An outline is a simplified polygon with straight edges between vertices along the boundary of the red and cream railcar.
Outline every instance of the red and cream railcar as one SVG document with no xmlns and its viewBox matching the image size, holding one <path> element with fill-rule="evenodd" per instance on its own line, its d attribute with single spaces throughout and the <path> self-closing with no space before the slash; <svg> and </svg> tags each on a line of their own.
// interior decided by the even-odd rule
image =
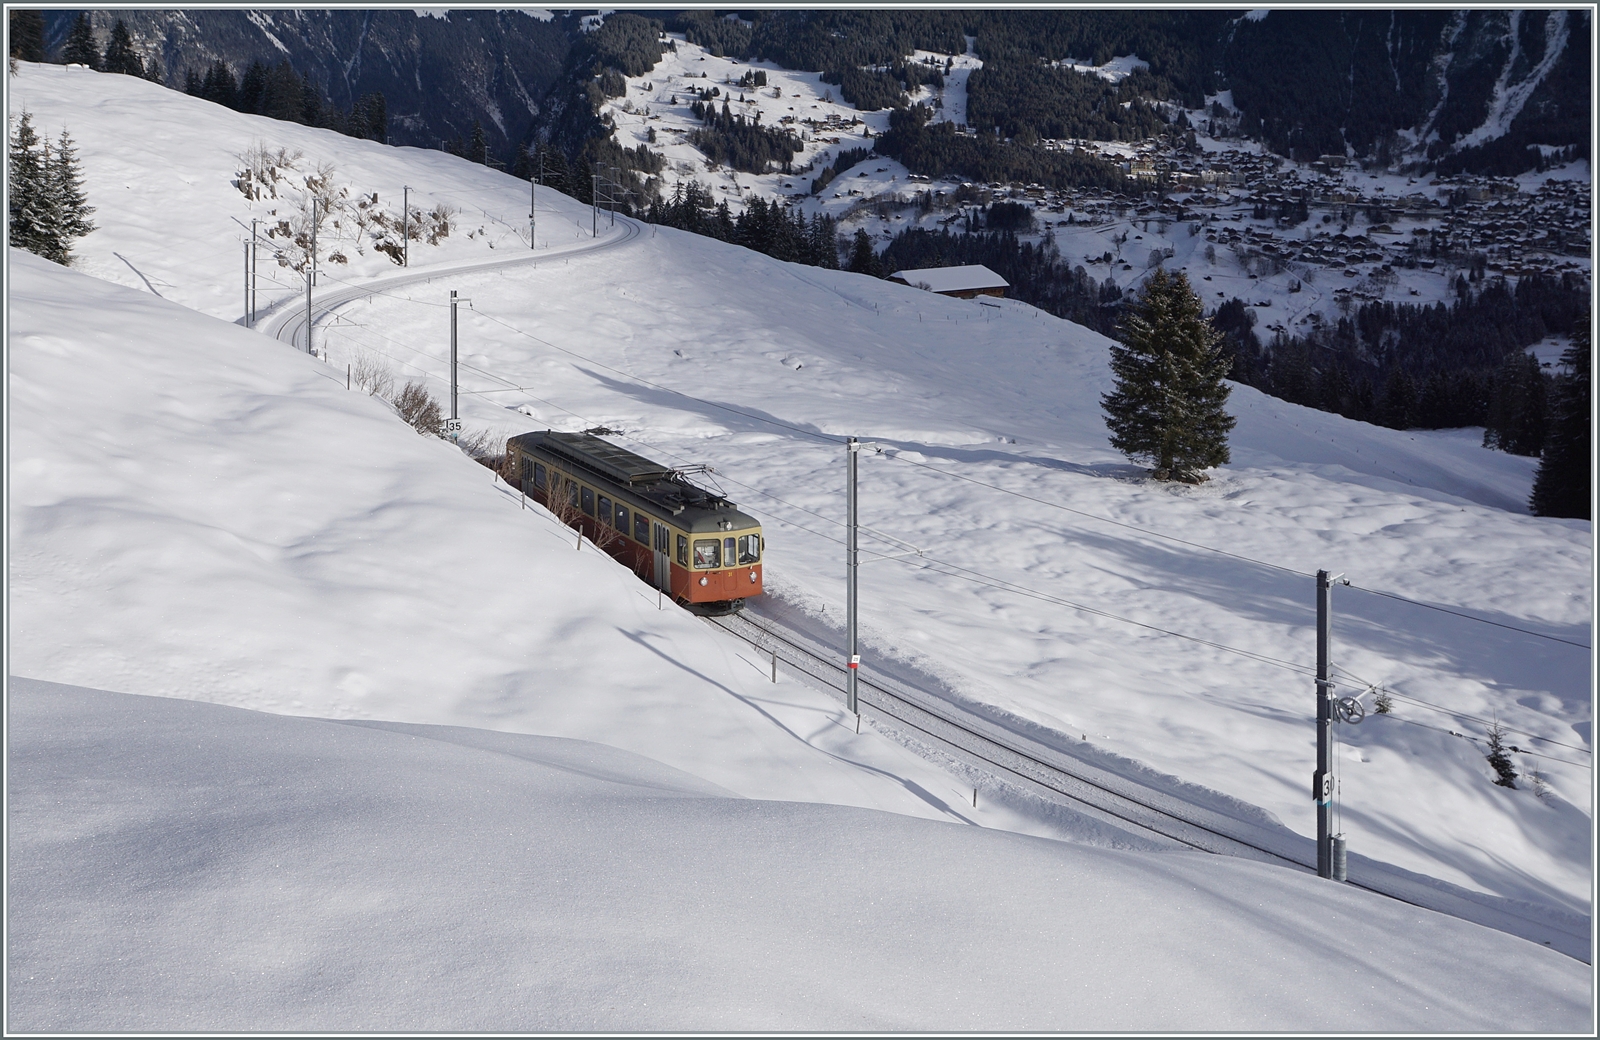
<svg viewBox="0 0 1600 1040">
<path fill-rule="evenodd" d="M 720 496 L 691 483 L 679 472 L 589 434 L 544 431 L 515 436 L 507 442 L 509 480 L 625 564 L 647 582 L 698 613 L 726 613 L 740 608 L 745 600 L 762 592 L 763 537 L 760 523 Z"/>
</svg>

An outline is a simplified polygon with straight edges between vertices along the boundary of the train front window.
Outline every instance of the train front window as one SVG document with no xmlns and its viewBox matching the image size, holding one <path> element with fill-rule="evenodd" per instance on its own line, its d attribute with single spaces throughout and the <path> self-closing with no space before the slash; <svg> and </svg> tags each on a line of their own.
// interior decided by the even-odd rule
<svg viewBox="0 0 1600 1040">
<path fill-rule="evenodd" d="M 613 505 L 610 499 L 604 496 L 600 496 L 598 500 L 598 517 L 605 523 L 609 525 L 613 523 Z"/>
<path fill-rule="evenodd" d="M 688 554 L 688 539 L 683 535 L 676 535 L 676 558 L 679 565 L 687 567 L 689 565 Z"/>
<path fill-rule="evenodd" d="M 716 539 L 696 539 L 694 543 L 694 568 L 699 569 L 706 569 L 719 567 L 721 562 L 720 542 Z"/>
<path fill-rule="evenodd" d="M 736 539 L 732 537 L 728 537 L 724 539 L 723 556 L 729 566 L 733 566 L 736 558 Z"/>
<path fill-rule="evenodd" d="M 760 562 L 761 552 L 761 537 L 757 534 L 739 536 L 738 543 L 738 563 L 742 565 L 754 564 Z"/>
</svg>

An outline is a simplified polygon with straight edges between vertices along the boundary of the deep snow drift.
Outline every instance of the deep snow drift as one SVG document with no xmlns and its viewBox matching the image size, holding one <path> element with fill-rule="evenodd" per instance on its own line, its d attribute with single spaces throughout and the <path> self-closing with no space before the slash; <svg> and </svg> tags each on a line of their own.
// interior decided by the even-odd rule
<svg viewBox="0 0 1600 1040">
<path fill-rule="evenodd" d="M 1121 852 L 837 806 L 737 799 L 690 775 L 596 743 L 453 728 L 289 718 L 212 705 L 15 680 L 11 692 L 9 1027 L 21 1030 L 967 1030 L 1582 1031 L 1589 1017 L 1585 965 L 1473 925 L 1277 868 L 1202 854 Z"/>
</svg>

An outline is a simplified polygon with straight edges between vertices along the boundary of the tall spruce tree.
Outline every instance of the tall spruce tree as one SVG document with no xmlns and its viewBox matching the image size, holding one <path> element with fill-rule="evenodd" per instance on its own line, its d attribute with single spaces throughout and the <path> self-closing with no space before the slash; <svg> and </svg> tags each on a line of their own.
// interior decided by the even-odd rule
<svg viewBox="0 0 1600 1040">
<path fill-rule="evenodd" d="M 1207 479 L 1203 471 L 1230 461 L 1227 436 L 1237 421 L 1223 409 L 1231 389 L 1224 381 L 1231 362 L 1221 349 L 1221 337 L 1204 318 L 1201 303 L 1182 273 L 1171 275 L 1159 268 L 1147 283 L 1142 295 L 1130 308 L 1121 326 L 1122 342 L 1111 347 L 1111 367 L 1117 381 L 1113 390 L 1101 398 L 1112 446 L 1131 458 L 1151 461 L 1156 479 L 1198 483 Z"/>
<path fill-rule="evenodd" d="M 11 10 L 9 14 L 9 56 L 22 61 L 44 62 L 46 58 L 44 39 L 44 24 L 41 12 L 28 10 Z"/>
<path fill-rule="evenodd" d="M 57 141 L 54 155 L 49 157 L 47 178 L 56 220 L 56 233 L 62 244 L 62 252 L 70 258 L 69 246 L 72 239 L 81 238 L 97 228 L 88 218 L 95 210 L 88 202 L 81 175 L 81 169 L 75 145 L 68 131 L 64 127 Z"/>
<path fill-rule="evenodd" d="M 865 229 L 858 229 L 854 235 L 850 259 L 847 268 L 850 272 L 879 276 L 881 272 L 881 267 L 870 238 Z"/>
<path fill-rule="evenodd" d="M 119 18 L 115 23 L 108 40 L 101 66 L 102 71 L 139 77 L 143 77 L 145 73 L 144 63 L 134 48 L 131 35 L 124 21 Z"/>
<path fill-rule="evenodd" d="M 1591 450 L 1591 343 L 1590 316 L 1586 313 L 1575 327 L 1572 342 L 1560 359 L 1570 372 L 1557 378 L 1551 393 L 1551 420 L 1530 500 L 1530 508 L 1536 515 L 1592 519 Z"/>
<path fill-rule="evenodd" d="M 96 70 L 101 69 L 101 56 L 88 13 L 80 13 L 70 29 L 61 54 L 61 61 L 66 64 L 82 64 Z"/>
<path fill-rule="evenodd" d="M 8 243 L 45 257 L 52 251 L 51 230 L 56 222 L 50 203 L 48 188 L 48 169 L 44 147 L 32 124 L 31 114 L 24 109 L 9 135 L 8 152 Z"/>
<path fill-rule="evenodd" d="M 95 229 L 88 217 L 94 210 L 87 203 L 75 148 L 69 133 L 63 130 L 54 153 L 32 126 L 31 114 L 24 111 L 10 135 L 8 175 L 10 190 L 8 217 L 8 243 L 61 264 L 71 264 L 71 241 Z"/>
</svg>

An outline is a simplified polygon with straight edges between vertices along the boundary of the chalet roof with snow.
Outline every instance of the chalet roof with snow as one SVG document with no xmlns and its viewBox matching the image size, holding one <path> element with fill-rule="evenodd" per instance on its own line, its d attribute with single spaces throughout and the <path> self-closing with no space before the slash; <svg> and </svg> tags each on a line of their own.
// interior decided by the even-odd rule
<svg viewBox="0 0 1600 1040">
<path fill-rule="evenodd" d="M 942 294 L 989 293 L 1009 287 L 1009 283 L 984 265 L 957 266 L 904 270 L 890 275 L 890 279 L 915 287 Z"/>
</svg>

